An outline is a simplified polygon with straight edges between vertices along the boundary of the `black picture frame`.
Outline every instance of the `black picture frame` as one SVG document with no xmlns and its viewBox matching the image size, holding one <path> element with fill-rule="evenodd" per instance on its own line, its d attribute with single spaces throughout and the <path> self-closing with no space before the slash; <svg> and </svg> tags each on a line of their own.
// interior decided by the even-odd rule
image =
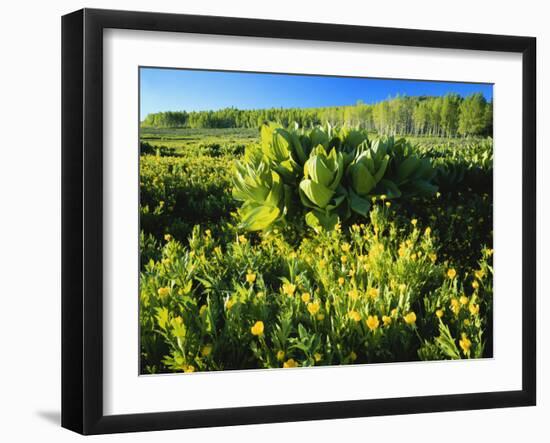
<svg viewBox="0 0 550 443">
<path fill-rule="evenodd" d="M 524 406 L 536 405 L 536 72 L 536 38 L 327 24 L 157 13 L 83 9 L 64 16 L 62 20 L 62 426 L 83 434 L 94 434 L 339 418 Z M 522 128 L 522 226 L 522 389 L 515 391 L 377 399 L 300 404 L 292 404 L 123 415 L 103 415 L 102 271 L 103 261 L 103 150 L 102 146 L 103 126 L 103 31 L 108 28 L 307 40 L 508 52 L 521 54 L 523 67 Z"/>
</svg>

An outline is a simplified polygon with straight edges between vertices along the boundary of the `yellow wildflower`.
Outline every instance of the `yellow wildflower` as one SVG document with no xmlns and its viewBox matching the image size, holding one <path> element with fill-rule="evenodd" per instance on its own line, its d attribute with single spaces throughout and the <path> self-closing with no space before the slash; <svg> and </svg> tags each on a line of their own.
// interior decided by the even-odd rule
<svg viewBox="0 0 550 443">
<path fill-rule="evenodd" d="M 472 283 L 472 288 L 476 290 L 479 288 L 479 282 L 476 280 L 475 279 Z"/>
<path fill-rule="evenodd" d="M 380 194 L 380 198 L 383 202 L 384 201 L 387 199 L 387 195 L 383 194 L 381 196 Z"/>
<path fill-rule="evenodd" d="M 463 323 L 464 323 L 465 326 L 469 326 L 471 323 L 469 319 L 465 319 Z"/>
<path fill-rule="evenodd" d="M 256 278 L 256 274 L 249 270 L 246 276 L 246 281 L 251 284 L 255 282 Z"/>
<path fill-rule="evenodd" d="M 378 328 L 379 324 L 379 320 L 377 315 L 372 316 L 370 315 L 369 315 L 366 321 L 366 324 L 368 328 L 372 331 Z"/>
<path fill-rule="evenodd" d="M 346 242 L 341 245 L 341 248 L 343 252 L 349 252 L 351 247 L 349 243 Z"/>
<path fill-rule="evenodd" d="M 474 303 L 470 303 L 469 308 L 470 313 L 474 316 L 478 314 L 479 312 L 479 305 Z"/>
<path fill-rule="evenodd" d="M 461 337 L 462 337 L 460 341 L 459 340 L 459 344 L 464 353 L 465 354 L 469 354 L 470 349 L 472 344 L 465 333 L 462 333 Z"/>
<path fill-rule="evenodd" d="M 324 268 L 326 264 L 326 261 L 323 259 L 322 258 L 319 262 L 319 266 L 320 268 Z"/>
<path fill-rule="evenodd" d="M 325 316 L 323 313 L 318 313 L 316 317 L 318 321 L 320 321 L 324 320 Z"/>
<path fill-rule="evenodd" d="M 373 287 L 368 290 L 368 296 L 373 299 L 377 298 L 379 295 L 379 289 Z"/>
<path fill-rule="evenodd" d="M 283 350 L 279 350 L 276 355 L 277 360 L 282 361 L 283 361 L 285 356 L 285 352 Z"/>
<path fill-rule="evenodd" d="M 456 274 L 456 270 L 454 268 L 450 268 L 449 270 L 448 268 L 447 274 L 448 278 L 453 279 L 455 278 Z"/>
<path fill-rule="evenodd" d="M 403 243 L 401 243 L 400 248 L 399 246 L 398 253 L 399 257 L 404 257 L 406 255 L 407 251 L 406 245 Z"/>
<path fill-rule="evenodd" d="M 392 318 L 389 316 L 383 315 L 382 317 L 383 325 L 385 326 L 389 326 L 392 322 Z"/>
<path fill-rule="evenodd" d="M 434 263 L 435 263 L 437 259 L 437 255 L 435 253 L 431 253 L 430 252 L 429 257 L 433 264 Z"/>
<path fill-rule="evenodd" d="M 206 357 L 210 355 L 212 350 L 212 346 L 211 344 L 207 344 L 202 347 L 201 352 L 202 356 Z"/>
<path fill-rule="evenodd" d="M 158 295 L 162 298 L 166 297 L 170 292 L 170 288 L 168 287 L 162 287 L 158 289 Z"/>
<path fill-rule="evenodd" d="M 317 363 L 318 362 L 322 359 L 322 354 L 318 353 L 314 353 L 314 359 Z"/>
<path fill-rule="evenodd" d="M 212 230 L 209 229 L 205 230 L 205 233 L 206 237 L 211 237 L 212 232 L 210 231 Z"/>
<path fill-rule="evenodd" d="M 299 365 L 298 364 L 295 360 L 291 358 L 292 359 L 287 360 L 283 365 L 283 368 L 295 368 Z"/>
<path fill-rule="evenodd" d="M 171 241 L 173 237 L 169 234 L 165 234 L 164 237 L 165 241 L 169 242 L 170 241 Z"/>
<path fill-rule="evenodd" d="M 284 283 L 282 287 L 283 291 L 283 293 L 289 296 L 293 296 L 296 289 L 296 287 L 294 284 L 290 283 Z"/>
<path fill-rule="evenodd" d="M 442 318 L 444 314 L 443 310 L 441 309 L 439 309 L 435 311 L 435 315 L 439 318 Z"/>
<path fill-rule="evenodd" d="M 458 315 L 458 314 L 460 310 L 460 306 L 459 302 L 456 298 L 452 298 L 450 302 L 451 306 L 451 310 L 452 310 L 454 314 Z"/>
<path fill-rule="evenodd" d="M 191 373 L 195 371 L 195 369 L 193 365 L 188 365 L 184 367 L 184 372 L 187 373 Z"/>
<path fill-rule="evenodd" d="M 415 226 L 416 226 L 418 221 L 416 220 L 418 219 L 412 219 L 411 222 L 412 225 Z"/>
<path fill-rule="evenodd" d="M 346 263 L 348 259 L 346 255 L 342 255 L 344 256 L 341 256 L 341 261 L 344 265 Z"/>
<path fill-rule="evenodd" d="M 430 236 L 431 232 L 431 228 L 429 227 L 428 226 L 425 230 L 424 235 L 428 237 Z"/>
<path fill-rule="evenodd" d="M 392 317 L 396 317 L 397 316 L 398 310 L 397 308 L 393 308 L 390 312 L 390 314 Z"/>
<path fill-rule="evenodd" d="M 308 303 L 310 301 L 311 295 L 307 292 L 303 292 L 301 296 L 301 300 L 305 303 Z"/>
<path fill-rule="evenodd" d="M 318 302 L 307 303 L 307 308 L 308 312 L 312 315 L 315 315 L 320 310 L 320 306 Z"/>
<path fill-rule="evenodd" d="M 264 330 L 264 323 L 261 321 L 257 321 L 251 328 L 251 333 L 256 336 L 259 336 L 263 334 Z"/>
<path fill-rule="evenodd" d="M 338 280 L 339 285 L 342 285 L 340 286 L 344 285 L 345 279 L 343 277 L 339 277 Z"/>
<path fill-rule="evenodd" d="M 416 314 L 412 311 L 410 312 L 404 316 L 404 322 L 410 325 L 415 324 L 416 320 Z"/>
<path fill-rule="evenodd" d="M 361 319 L 361 314 L 358 312 L 354 310 L 348 312 L 348 317 L 352 320 L 356 322 L 359 322 Z"/>
<path fill-rule="evenodd" d="M 202 315 L 206 312 L 207 308 L 207 305 L 202 305 L 199 310 L 199 314 Z"/>
<path fill-rule="evenodd" d="M 406 289 L 406 284 L 403 284 L 403 283 L 399 285 L 399 289 L 401 293 L 404 293 Z"/>
<path fill-rule="evenodd" d="M 243 244 L 244 244 L 248 241 L 247 239 L 244 235 L 240 235 L 238 238 L 239 242 Z"/>
<path fill-rule="evenodd" d="M 465 305 L 468 304 L 469 299 L 465 295 L 461 295 L 463 296 L 460 296 L 459 301 L 461 305 Z"/>
<path fill-rule="evenodd" d="M 234 299 L 229 299 L 228 301 L 227 299 L 226 306 L 227 310 L 229 310 L 233 307 L 236 302 Z"/>
<path fill-rule="evenodd" d="M 391 207 L 391 202 L 389 201 L 387 202 L 385 202 L 386 207 L 389 207 L 387 208 Z"/>
<path fill-rule="evenodd" d="M 474 272 L 475 276 L 478 280 L 482 280 L 485 275 L 485 272 L 481 269 Z"/>
<path fill-rule="evenodd" d="M 359 295 L 359 291 L 355 288 L 348 292 L 348 296 L 354 301 L 358 299 Z"/>
</svg>

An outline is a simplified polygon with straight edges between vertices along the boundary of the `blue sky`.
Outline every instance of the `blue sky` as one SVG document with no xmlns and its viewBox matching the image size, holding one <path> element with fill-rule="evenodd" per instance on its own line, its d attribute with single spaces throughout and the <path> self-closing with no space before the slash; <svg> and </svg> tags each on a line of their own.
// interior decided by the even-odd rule
<svg viewBox="0 0 550 443">
<path fill-rule="evenodd" d="M 229 107 L 244 109 L 256 109 L 278 107 L 298 107 L 302 108 L 349 105 L 361 100 L 366 103 L 374 103 L 398 95 L 444 95 L 450 91 L 464 96 L 476 92 L 481 92 L 489 101 L 492 97 L 492 84 L 457 83 L 447 82 L 334 77 L 211 71 L 151 68 L 141 68 L 140 99 L 140 119 L 153 112 L 185 110 L 189 111 L 214 110 Z"/>
</svg>

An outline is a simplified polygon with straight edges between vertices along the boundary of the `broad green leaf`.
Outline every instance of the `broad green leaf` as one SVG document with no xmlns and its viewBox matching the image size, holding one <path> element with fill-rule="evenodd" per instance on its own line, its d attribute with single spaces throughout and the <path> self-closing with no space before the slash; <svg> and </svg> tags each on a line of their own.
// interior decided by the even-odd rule
<svg viewBox="0 0 550 443">
<path fill-rule="evenodd" d="M 398 181 L 400 183 L 407 179 L 415 170 L 419 165 L 419 159 L 415 157 L 408 157 L 398 166 L 397 175 Z"/>
<path fill-rule="evenodd" d="M 369 201 L 359 196 L 352 191 L 350 191 L 350 205 L 352 210 L 357 213 L 361 215 L 366 217 L 368 215 L 371 205 Z"/>
<path fill-rule="evenodd" d="M 305 218 L 307 225 L 317 230 L 321 227 L 326 230 L 332 230 L 339 221 L 337 214 L 325 214 L 320 211 L 311 211 L 306 214 Z"/>
<path fill-rule="evenodd" d="M 401 196 L 402 194 L 400 190 L 396 184 L 392 181 L 387 179 L 382 179 L 379 184 L 379 185 L 380 194 L 385 194 L 389 199 L 402 197 Z"/>
<path fill-rule="evenodd" d="M 358 195 L 365 196 L 375 187 L 376 181 L 366 167 L 359 163 L 350 166 L 350 170 L 353 188 Z"/>
<path fill-rule="evenodd" d="M 374 177 L 374 181 L 377 183 L 381 180 L 385 173 L 390 159 L 389 155 L 385 155 L 385 156 L 381 161 Z"/>
<path fill-rule="evenodd" d="M 249 208 L 242 213 L 242 224 L 245 229 L 252 231 L 263 230 L 270 226 L 280 215 L 280 210 L 278 207 L 262 206 L 256 206 L 258 207 Z"/>
<path fill-rule="evenodd" d="M 313 203 L 320 208 L 326 207 L 334 194 L 334 191 L 321 184 L 315 182 L 309 179 L 307 179 L 300 182 L 300 188 L 312 203 Z"/>
<path fill-rule="evenodd" d="M 329 167 L 321 155 L 317 155 L 310 158 L 306 161 L 307 168 L 307 172 L 306 179 L 308 175 L 314 181 L 323 185 L 328 186 L 330 185 L 334 175 L 333 171 L 329 169 Z"/>
</svg>

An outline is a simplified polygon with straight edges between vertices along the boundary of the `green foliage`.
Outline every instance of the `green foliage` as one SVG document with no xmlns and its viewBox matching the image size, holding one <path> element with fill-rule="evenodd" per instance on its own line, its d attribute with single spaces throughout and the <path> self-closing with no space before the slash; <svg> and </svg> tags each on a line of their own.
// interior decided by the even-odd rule
<svg viewBox="0 0 550 443">
<path fill-rule="evenodd" d="M 225 129 L 142 129 L 142 140 L 155 148 L 141 156 L 140 169 L 141 220 L 140 325 L 141 373 L 148 373 L 307 366 L 459 358 L 492 357 L 492 140 L 409 137 L 406 141 L 389 137 L 367 137 L 367 131 L 332 128 L 299 129 L 268 125 L 263 141 L 256 131 Z M 239 224 L 254 210 L 278 214 L 270 228 L 247 232 Z M 306 227 L 306 213 L 312 226 L 320 223 L 318 214 L 335 214 L 338 221 L 329 231 Z M 419 192 L 424 177 L 440 188 L 436 194 Z M 392 197 L 390 186 L 383 180 L 391 180 L 401 197 Z M 266 223 L 263 216 L 249 215 L 250 222 Z M 254 203 L 246 210 L 236 208 L 238 201 Z M 423 172 L 423 159 L 430 160 L 431 174 Z M 309 184 L 308 195 L 300 187 L 305 179 L 320 186 Z M 328 205 L 324 193 L 312 189 L 327 189 L 331 194 Z M 345 194 L 338 206 L 335 198 Z M 164 146 L 175 151 L 157 150 Z"/>
<path fill-rule="evenodd" d="M 485 252 L 475 268 L 463 273 L 449 274 L 448 265 L 437 258 L 439 238 L 417 223 L 402 226 L 393 221 L 393 210 L 381 202 L 375 203 L 369 213 L 370 223 L 304 237 L 298 245 L 289 244 L 282 233 L 271 232 L 254 237 L 236 236 L 231 240 L 195 228 L 187 246 L 172 239 L 163 243 L 160 257 L 149 261 L 143 268 L 140 278 L 140 313 L 142 345 L 142 370 L 146 372 L 168 372 L 347 364 L 453 358 L 475 358 L 483 356 L 488 315 L 492 305 L 491 256 Z M 473 277 L 478 284 L 472 288 Z"/>
<path fill-rule="evenodd" d="M 247 230 L 262 230 L 268 227 L 284 214 L 284 189 L 282 179 L 278 173 L 270 169 L 260 156 L 252 152 L 245 157 L 246 163 L 237 162 L 232 194 L 235 199 L 245 202 L 239 210 L 242 226 Z"/>
<path fill-rule="evenodd" d="M 184 240 L 190 233 L 193 226 L 197 223 L 219 225 L 224 219 L 228 219 L 236 204 L 230 193 L 231 186 L 229 172 L 231 161 L 224 157 L 218 158 L 206 156 L 166 157 L 143 155 L 140 160 L 140 219 L 141 229 L 160 239 L 166 232 Z"/>
<path fill-rule="evenodd" d="M 417 97 L 399 96 L 373 104 L 368 104 L 358 101 L 355 105 L 306 109 L 300 108 L 241 110 L 234 108 L 227 108 L 214 111 L 188 112 L 161 112 L 147 115 L 141 124 L 142 128 L 257 128 L 267 121 L 276 122 L 282 126 L 287 126 L 293 122 L 297 122 L 303 127 L 313 127 L 328 121 L 333 126 L 355 126 L 370 131 L 388 135 L 416 135 L 453 137 L 459 135 L 492 135 L 492 102 L 487 103 L 481 94 L 473 94 L 463 98 L 456 94 L 448 94 L 440 97 L 421 96 Z"/>
<path fill-rule="evenodd" d="M 349 220 L 353 212 L 364 219 L 368 213 L 371 198 L 383 195 L 390 199 L 402 197 L 427 196 L 435 193 L 438 187 L 431 183 L 434 173 L 429 159 L 420 157 L 404 139 L 395 140 L 391 137 L 370 141 L 365 131 L 344 128 L 336 129 L 329 126 L 310 129 L 283 128 L 273 124 L 266 124 L 261 127 L 261 149 L 251 148 L 243 160 L 236 163 L 234 178 L 234 196 L 243 203 L 241 210 L 241 227 L 250 230 L 264 230 L 270 228 L 277 222 L 286 223 L 285 215 L 303 218 L 308 225 L 315 229 L 332 229 L 337 223 Z"/>
<path fill-rule="evenodd" d="M 483 133 L 488 123 L 486 115 L 490 112 L 492 118 L 492 105 L 489 112 L 486 101 L 482 93 L 476 93 L 465 98 L 460 105 L 460 115 L 458 128 L 458 132 L 463 135 L 479 135 Z"/>
</svg>

